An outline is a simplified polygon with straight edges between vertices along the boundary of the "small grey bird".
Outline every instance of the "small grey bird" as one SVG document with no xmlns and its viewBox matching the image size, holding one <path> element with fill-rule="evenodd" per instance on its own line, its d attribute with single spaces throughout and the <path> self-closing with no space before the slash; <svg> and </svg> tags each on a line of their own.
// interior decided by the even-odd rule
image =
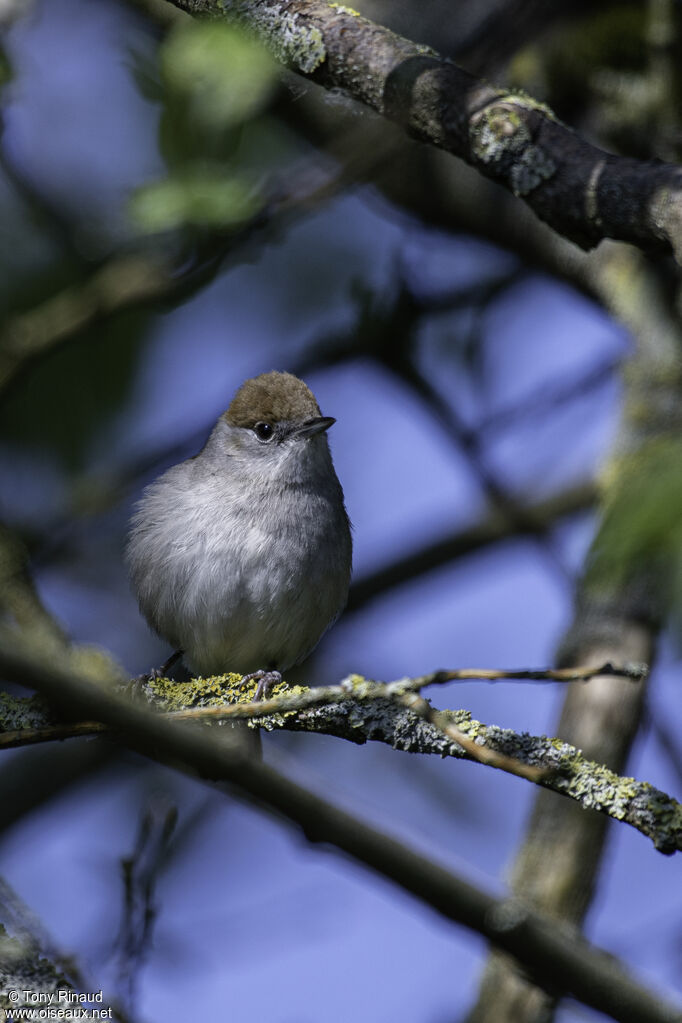
<svg viewBox="0 0 682 1023">
<path fill-rule="evenodd" d="M 249 678 L 259 677 L 258 697 L 282 677 L 279 673 L 305 659 L 345 605 L 350 580 L 352 545 L 342 489 L 333 466 L 326 431 L 336 420 L 322 416 L 316 399 L 304 382 L 289 373 L 271 372 L 249 379 L 240 387 L 199 454 L 169 469 L 145 490 L 132 518 L 126 553 L 133 589 L 149 625 L 183 655 L 187 667 L 198 676 L 237 671 Z"/>
</svg>

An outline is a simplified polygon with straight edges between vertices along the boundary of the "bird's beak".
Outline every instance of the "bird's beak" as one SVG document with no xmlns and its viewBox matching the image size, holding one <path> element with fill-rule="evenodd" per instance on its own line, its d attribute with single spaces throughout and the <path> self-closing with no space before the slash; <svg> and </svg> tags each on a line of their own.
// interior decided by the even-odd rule
<svg viewBox="0 0 682 1023">
<path fill-rule="evenodd" d="M 298 437 L 309 437 L 325 431 L 337 421 L 331 417 L 317 417 L 307 421 L 294 430 L 294 435 Z"/>
</svg>

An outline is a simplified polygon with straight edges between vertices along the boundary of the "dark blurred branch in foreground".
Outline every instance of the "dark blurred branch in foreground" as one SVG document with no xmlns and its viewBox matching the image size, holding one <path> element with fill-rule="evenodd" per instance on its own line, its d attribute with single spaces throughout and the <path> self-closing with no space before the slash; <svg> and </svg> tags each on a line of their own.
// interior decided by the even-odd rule
<svg viewBox="0 0 682 1023">
<path fill-rule="evenodd" d="M 29 362 L 44 354 L 85 328 L 116 312 L 167 296 L 183 282 L 171 274 L 170 269 L 150 255 L 133 254 L 115 257 L 96 270 L 88 279 L 63 290 L 29 311 L 19 314 L 6 321 L 0 333 L 0 392 L 4 389 Z"/>
<path fill-rule="evenodd" d="M 107 743 L 94 745 L 87 743 L 40 753 L 37 758 L 20 755 L 0 771 L 0 834 L 35 809 L 86 777 L 92 779 L 118 756 L 118 750 Z M 48 646 L 63 657 L 70 656 L 71 648 L 64 632 L 42 603 L 28 571 L 26 550 L 10 531 L 0 522 L 0 620 L 12 622 L 39 647 Z M 110 670 L 112 664 L 99 652 L 95 652 L 92 658 L 98 669 Z M 2 692 L 0 706 L 8 706 L 13 698 Z M 26 727 L 32 720 L 30 716 L 19 727 Z"/>
<path fill-rule="evenodd" d="M 119 748 L 109 743 L 96 743 L 84 742 L 57 746 L 18 754 L 5 764 L 0 772 L 0 834 L 62 794 L 70 788 L 84 782 L 91 784 L 99 780 L 100 773 L 115 764 L 120 758 Z"/>
<path fill-rule="evenodd" d="M 405 751 L 475 760 L 531 780 L 582 805 L 629 824 L 652 839 L 658 850 L 667 854 L 682 849 L 682 808 L 675 800 L 646 783 L 623 777 L 584 757 L 579 750 L 560 740 L 537 737 L 473 721 L 468 711 L 437 711 L 424 701 L 417 705 L 413 695 L 425 686 L 472 678 L 494 681 L 503 678 L 566 682 L 595 679 L 602 685 L 612 677 L 625 701 L 629 687 L 639 691 L 645 672 L 644 666 L 600 664 L 592 668 L 577 668 L 542 671 L 492 671 L 469 669 L 436 672 L 430 675 L 384 684 L 353 676 L 341 684 L 309 689 L 301 686 L 283 687 L 273 699 L 251 703 L 240 684 L 240 676 L 232 675 L 183 683 L 161 680 L 147 682 L 146 697 L 176 720 L 207 722 L 248 720 L 267 730 L 280 729 L 328 734 L 358 743 L 380 741 Z M 12 705 L 18 715 L 26 716 L 27 700 L 6 701 L 0 749 L 108 731 L 106 725 L 95 721 L 59 722 L 32 698 L 33 727 L 12 731 Z"/>
<path fill-rule="evenodd" d="M 682 170 L 674 164 L 653 163 L 615 156 L 596 148 L 558 121 L 546 106 L 523 94 L 493 88 L 428 48 L 408 41 L 346 8 L 316 0 L 245 0 L 233 8 L 208 0 L 173 0 L 174 5 L 198 16 L 237 17 L 258 34 L 282 63 L 330 89 L 337 89 L 402 126 L 412 136 L 457 155 L 519 197 L 555 231 L 587 249 L 608 237 L 674 252 L 679 257 L 682 252 Z"/>
<path fill-rule="evenodd" d="M 111 690 L 118 677 L 103 674 L 98 681 L 45 652 L 40 657 L 26 640 L 5 630 L 0 655 L 0 672 L 9 679 L 37 690 L 68 712 L 97 719 L 108 725 L 129 746 L 203 778 L 227 781 L 240 795 L 300 827 L 311 842 L 331 843 L 423 900 L 445 918 L 471 928 L 515 957 L 542 985 L 570 995 L 624 1023 L 678 1023 L 680 1010 L 669 1006 L 633 980 L 614 958 L 514 901 L 497 900 L 418 853 L 288 779 L 264 763 L 249 759 L 224 730 L 214 734 L 186 724 L 181 725 L 131 703 Z"/>
</svg>

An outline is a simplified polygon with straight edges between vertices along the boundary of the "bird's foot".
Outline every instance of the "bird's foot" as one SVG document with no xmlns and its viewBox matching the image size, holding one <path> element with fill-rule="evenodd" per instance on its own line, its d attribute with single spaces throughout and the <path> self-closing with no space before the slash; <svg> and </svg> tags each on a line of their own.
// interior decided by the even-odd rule
<svg viewBox="0 0 682 1023">
<path fill-rule="evenodd" d="M 169 671 L 183 655 L 184 651 L 180 650 L 176 650 L 159 668 L 153 668 L 148 672 L 137 677 L 134 681 L 136 684 L 141 685 L 167 677 Z"/>
<path fill-rule="evenodd" d="M 270 694 L 271 690 L 282 682 L 282 677 L 280 672 L 275 670 L 267 670 L 261 669 L 243 676 L 239 685 L 242 686 L 248 685 L 252 680 L 258 680 L 258 684 L 256 690 L 254 701 L 260 701 L 266 699 Z"/>
</svg>

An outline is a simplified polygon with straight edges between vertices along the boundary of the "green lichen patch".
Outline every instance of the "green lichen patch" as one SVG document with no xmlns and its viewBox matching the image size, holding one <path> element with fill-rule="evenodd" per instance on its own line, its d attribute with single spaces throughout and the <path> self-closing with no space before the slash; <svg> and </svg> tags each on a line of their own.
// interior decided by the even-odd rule
<svg viewBox="0 0 682 1023">
<path fill-rule="evenodd" d="M 289 710 L 277 712 L 253 719 L 247 719 L 248 726 L 255 729 L 260 727 L 266 731 L 272 731 L 286 727 L 288 722 L 300 715 L 306 713 L 305 711 Z M 307 687 L 299 686 L 289 686 L 283 683 L 282 686 L 276 686 L 273 690 L 273 696 L 281 695 L 292 696 L 299 695 L 307 691 Z"/>
<path fill-rule="evenodd" d="M 330 2 L 328 6 L 334 9 L 339 13 L 348 15 L 354 17 L 361 17 L 360 13 L 354 9 L 337 3 Z"/>
<path fill-rule="evenodd" d="M 223 703 L 236 702 L 236 685 L 241 681 L 241 675 L 229 673 L 225 675 L 206 678 L 196 678 L 186 682 L 178 682 L 168 678 L 150 679 L 144 683 L 143 692 L 153 702 L 160 705 L 167 711 L 174 711 L 196 707 L 214 706 Z"/>
<path fill-rule="evenodd" d="M 178 711 L 198 707 L 216 707 L 241 703 L 250 703 L 254 701 L 258 683 L 255 679 L 244 686 L 240 673 L 227 673 L 222 675 L 205 678 L 195 678 L 185 682 L 178 682 L 168 678 L 146 680 L 142 691 L 151 702 L 169 712 Z M 270 697 L 299 695 L 307 691 L 307 687 L 295 685 L 283 681 L 271 688 Z M 257 719 L 247 722 L 253 727 L 266 727 L 272 716 Z M 297 711 L 291 711 L 277 715 L 279 726 L 283 725 L 285 717 L 293 715 Z"/>
<path fill-rule="evenodd" d="M 473 152 L 477 158 L 485 164 L 500 164 L 521 152 L 523 148 L 531 143 L 531 135 L 519 112 L 512 107 L 497 102 L 482 110 L 471 123 L 470 132 Z"/>
<path fill-rule="evenodd" d="M 357 673 L 349 674 L 344 680 L 342 684 L 344 689 L 351 695 L 360 700 L 376 697 L 376 692 L 377 684 L 375 680 L 369 679 Z"/>
<path fill-rule="evenodd" d="M 308 25 L 305 20 L 298 12 L 290 14 L 273 5 L 255 3 L 250 0 L 220 0 L 226 14 L 238 17 L 257 34 L 277 60 L 306 74 L 310 74 L 323 63 L 327 55 L 322 33 L 317 27 Z"/>
<path fill-rule="evenodd" d="M 473 153 L 483 164 L 495 166 L 501 174 L 506 174 L 515 195 L 526 196 L 545 180 L 552 177 L 556 171 L 556 164 L 545 150 L 533 142 L 532 134 L 519 109 L 511 104 L 518 102 L 518 97 L 499 97 L 496 101 L 479 113 L 469 126 Z M 531 106 L 525 98 L 522 107 Z"/>
<path fill-rule="evenodd" d="M 528 110 L 534 110 L 544 115 L 549 119 L 558 123 L 562 123 L 557 117 L 553 110 L 545 103 L 538 100 L 524 90 L 518 89 L 513 92 L 509 92 L 503 97 L 505 101 L 513 103 Z"/>
</svg>

